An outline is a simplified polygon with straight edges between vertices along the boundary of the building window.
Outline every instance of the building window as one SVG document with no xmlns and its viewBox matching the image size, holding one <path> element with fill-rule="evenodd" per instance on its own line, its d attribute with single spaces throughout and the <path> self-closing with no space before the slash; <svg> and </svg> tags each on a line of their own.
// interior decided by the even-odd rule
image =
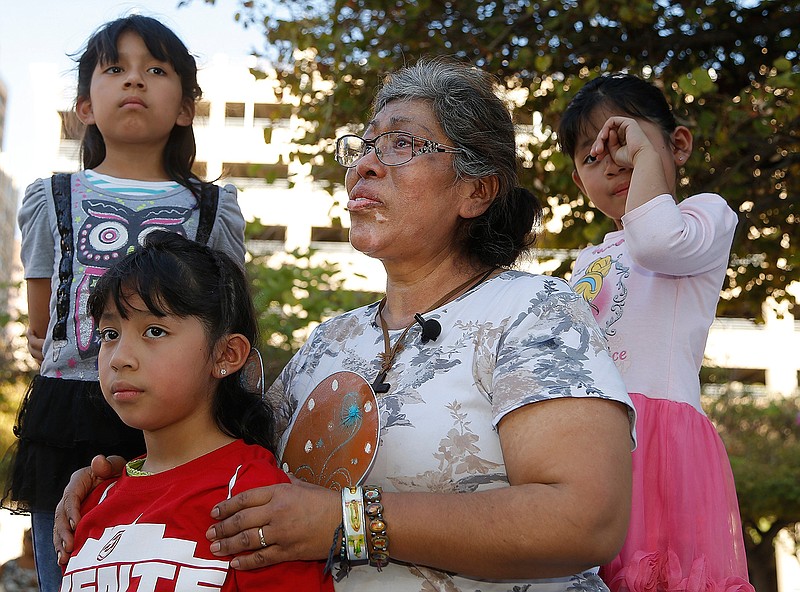
<svg viewBox="0 0 800 592">
<path fill-rule="evenodd" d="M 326 252 L 345 253 L 353 252 L 353 248 L 349 242 L 349 228 L 342 227 L 338 226 L 318 227 L 311 227 L 311 240 L 310 244 L 311 248 L 318 249 Z"/>
<path fill-rule="evenodd" d="M 248 235 L 247 248 L 250 253 L 255 256 L 261 256 L 283 251 L 285 246 L 287 227 L 279 225 L 262 225 L 257 221 L 248 225 Z"/>
<path fill-rule="evenodd" d="M 289 104 L 269 103 L 254 103 L 254 125 L 269 125 L 274 122 L 290 119 L 293 107 Z"/>
<path fill-rule="evenodd" d="M 245 105 L 244 103 L 232 102 L 230 103 L 226 103 L 225 110 L 225 121 L 226 125 L 239 126 L 244 126 Z"/>
<path fill-rule="evenodd" d="M 206 101 L 199 101 L 195 106 L 195 114 L 194 123 L 198 125 L 208 125 L 210 113 L 210 102 Z"/>
<path fill-rule="evenodd" d="M 251 240 L 262 241 L 274 241 L 285 242 L 286 238 L 287 227 L 280 225 L 260 225 L 257 229 L 249 231 Z"/>
<path fill-rule="evenodd" d="M 207 162 L 200 162 L 196 161 L 192 167 L 192 173 L 200 179 L 205 179 L 207 174 Z"/>
<path fill-rule="evenodd" d="M 727 395 L 762 395 L 766 394 L 766 369 L 715 367 L 702 366 L 700 373 L 703 394 L 712 396 Z"/>
<path fill-rule="evenodd" d="M 223 169 L 225 176 L 242 179 L 246 179 L 263 180 L 270 184 L 280 180 L 286 180 L 288 177 L 288 165 L 281 163 L 270 164 L 258 163 L 223 163 Z"/>
<path fill-rule="evenodd" d="M 317 242 L 330 242 L 345 243 L 349 242 L 349 228 L 337 226 L 338 227 L 311 227 L 311 239 L 312 243 Z"/>
<path fill-rule="evenodd" d="M 74 111 L 60 111 L 59 114 L 61 121 L 61 140 L 82 140 L 83 132 L 84 127 Z"/>
</svg>

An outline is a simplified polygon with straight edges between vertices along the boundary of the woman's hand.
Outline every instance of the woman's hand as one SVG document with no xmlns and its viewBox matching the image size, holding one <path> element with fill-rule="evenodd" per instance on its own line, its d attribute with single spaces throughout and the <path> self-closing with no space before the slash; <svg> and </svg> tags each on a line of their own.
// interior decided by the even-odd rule
<svg viewBox="0 0 800 592">
<path fill-rule="evenodd" d="M 291 484 L 280 484 L 248 490 L 215 506 L 212 511 L 212 517 L 221 521 L 210 528 L 205 535 L 212 541 L 211 552 L 219 556 L 232 555 L 247 551 L 256 551 L 238 556 L 231 561 L 231 566 L 237 569 L 247 570 L 271 565 L 288 560 L 321 560 L 327 558 L 333 539 L 334 532 L 342 519 L 340 493 L 319 486 L 306 483 L 291 476 Z M 259 527 L 267 545 L 263 549 L 260 542 Z"/>
<path fill-rule="evenodd" d="M 81 503 L 98 484 L 107 479 L 120 476 L 124 469 L 125 461 L 122 457 L 98 455 L 92 459 L 91 466 L 80 469 L 73 473 L 55 510 L 55 522 L 53 536 L 53 541 L 58 557 L 59 564 L 64 565 L 68 562 L 74 543 L 74 531 L 81 518 L 80 509 Z"/>
<path fill-rule="evenodd" d="M 507 414 L 498 427 L 511 486 L 469 493 L 384 492 L 383 503 L 393 559 L 487 579 L 523 579 L 564 576 L 607 562 L 616 555 L 624 539 L 630 511 L 631 471 L 630 436 L 627 409 L 619 402 L 577 397 L 534 403 Z M 220 521 L 206 531 L 216 556 L 237 555 L 230 563 L 235 569 L 250 570 L 288 560 L 321 560 L 327 557 L 333 541 L 333 533 L 342 520 L 340 493 L 293 479 L 291 483 L 248 490 L 215 506 L 210 515 Z M 267 546 L 261 549 L 259 526 Z"/>
</svg>

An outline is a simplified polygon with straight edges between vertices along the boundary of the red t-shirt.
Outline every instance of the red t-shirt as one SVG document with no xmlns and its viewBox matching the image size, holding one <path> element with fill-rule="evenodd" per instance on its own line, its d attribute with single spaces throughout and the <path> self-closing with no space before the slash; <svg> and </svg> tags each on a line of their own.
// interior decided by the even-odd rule
<svg viewBox="0 0 800 592">
<path fill-rule="evenodd" d="M 209 512 L 215 504 L 248 489 L 289 481 L 287 477 L 278 467 L 274 457 L 267 449 L 238 440 L 221 448 L 171 470 L 149 476 L 123 476 L 116 480 L 105 482 L 95 489 L 82 505 L 82 517 L 75 534 L 75 548 L 65 571 L 61 591 L 146 592 L 174 592 L 190 590 L 219 591 L 249 590 L 258 591 L 333 591 L 332 576 L 323 576 L 324 561 L 291 561 L 252 571 L 237 571 L 229 568 L 229 559 L 212 556 L 205 534 L 213 522 Z"/>
</svg>

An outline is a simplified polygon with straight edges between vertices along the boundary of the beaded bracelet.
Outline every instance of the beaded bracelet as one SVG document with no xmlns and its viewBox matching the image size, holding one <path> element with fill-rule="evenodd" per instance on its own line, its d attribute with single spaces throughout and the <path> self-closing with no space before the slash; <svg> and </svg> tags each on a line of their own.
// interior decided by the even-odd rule
<svg viewBox="0 0 800 592">
<path fill-rule="evenodd" d="M 389 564 L 387 525 L 383 517 L 383 506 L 381 502 L 382 488 L 375 486 L 363 486 L 363 496 L 368 524 L 368 530 L 370 537 L 372 552 L 369 556 L 369 564 L 380 571 Z"/>
<path fill-rule="evenodd" d="M 366 543 L 364 501 L 361 486 L 354 487 L 343 487 L 341 491 L 342 495 L 342 506 L 345 542 L 343 544 L 349 560 L 354 561 L 365 561 L 369 558 Z"/>
</svg>

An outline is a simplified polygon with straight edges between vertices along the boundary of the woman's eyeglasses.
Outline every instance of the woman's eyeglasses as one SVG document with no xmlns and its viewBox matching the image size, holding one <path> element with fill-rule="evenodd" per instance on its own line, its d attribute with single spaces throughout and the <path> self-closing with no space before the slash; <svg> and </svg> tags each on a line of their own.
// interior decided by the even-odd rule
<svg viewBox="0 0 800 592">
<path fill-rule="evenodd" d="M 398 166 L 410 162 L 415 156 L 432 153 L 460 153 L 462 149 L 445 145 L 426 138 L 399 131 L 387 131 L 371 139 L 366 139 L 354 134 L 350 134 L 339 137 L 336 142 L 335 157 L 337 162 L 341 165 L 348 168 L 354 167 L 360 159 L 374 148 L 378 161 L 388 166 Z"/>
</svg>

